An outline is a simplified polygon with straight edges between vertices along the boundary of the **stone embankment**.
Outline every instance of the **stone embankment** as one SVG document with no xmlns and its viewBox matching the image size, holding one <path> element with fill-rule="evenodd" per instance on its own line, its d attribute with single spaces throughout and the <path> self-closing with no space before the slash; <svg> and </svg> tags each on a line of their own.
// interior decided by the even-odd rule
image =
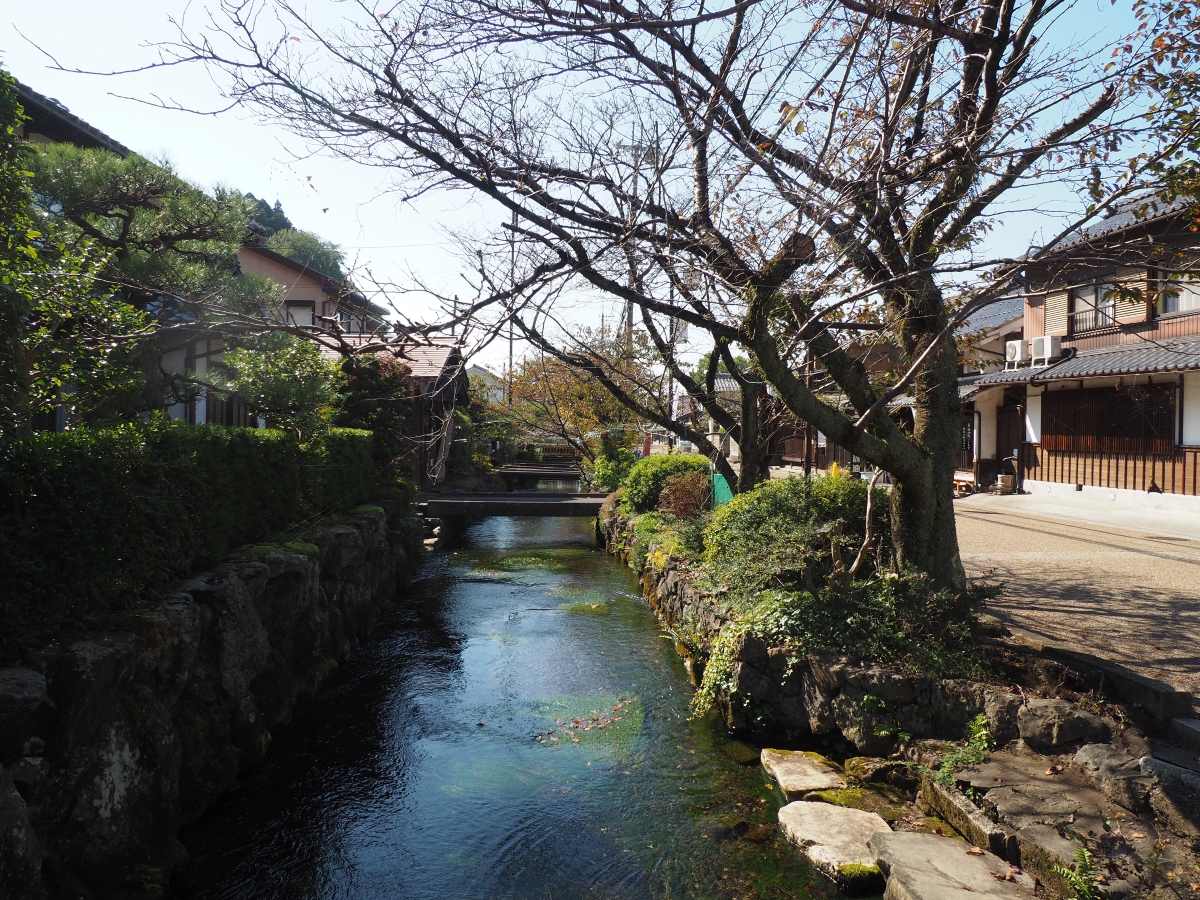
<svg viewBox="0 0 1200 900">
<path fill-rule="evenodd" d="M 717 704 L 728 728 L 764 743 L 804 750 L 763 749 L 761 764 L 784 796 L 779 818 L 784 833 L 810 863 L 850 894 L 884 893 L 889 900 L 929 900 L 945 898 L 1011 900 L 1041 896 L 1084 896 L 1063 873 L 1078 866 L 1081 848 L 1097 866 L 1091 887 L 1102 897 L 1153 896 L 1169 887 L 1172 897 L 1200 897 L 1200 741 L 1186 716 L 1191 707 L 1191 695 L 1102 663 L 1018 645 L 998 631 L 993 640 L 1009 658 L 1019 657 L 1028 683 L 1003 685 L 928 677 L 842 657 L 806 655 L 796 647 L 770 646 L 755 637 L 742 638 Z M 704 592 L 668 559 L 665 566 L 640 571 L 644 596 L 677 637 L 677 648 L 698 681 L 715 637 L 730 617 L 720 595 Z M 610 551 L 622 553 L 629 544 L 629 523 L 610 513 L 600 523 Z M 969 725 L 986 716 L 986 733 L 964 748 Z M 1084 691 L 1064 688 L 1068 679 Z"/>
<path fill-rule="evenodd" d="M 420 526 L 414 521 L 393 522 L 379 507 L 363 507 L 342 524 L 316 533 L 303 542 L 247 548 L 218 568 L 187 579 L 155 606 L 130 613 L 117 631 L 66 633 L 0 672 L 0 900 L 160 897 L 172 870 L 186 855 L 176 836 L 265 756 L 273 730 L 288 719 L 298 699 L 311 692 L 365 634 L 415 565 L 421 552 Z"/>
</svg>

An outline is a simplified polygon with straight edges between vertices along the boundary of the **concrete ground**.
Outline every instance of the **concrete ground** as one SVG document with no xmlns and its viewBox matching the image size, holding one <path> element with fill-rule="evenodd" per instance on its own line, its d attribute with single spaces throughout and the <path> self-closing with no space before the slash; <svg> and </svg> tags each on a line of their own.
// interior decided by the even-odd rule
<svg viewBox="0 0 1200 900">
<path fill-rule="evenodd" d="M 1200 699 L 1200 516 L 1183 513 L 1132 511 L 1040 502 L 1034 497 L 979 494 L 956 501 L 958 533 L 963 563 L 969 577 L 990 577 L 1007 583 L 1006 591 L 990 610 L 998 617 L 1047 639 L 1111 659 L 1141 673 L 1188 690 Z"/>
</svg>

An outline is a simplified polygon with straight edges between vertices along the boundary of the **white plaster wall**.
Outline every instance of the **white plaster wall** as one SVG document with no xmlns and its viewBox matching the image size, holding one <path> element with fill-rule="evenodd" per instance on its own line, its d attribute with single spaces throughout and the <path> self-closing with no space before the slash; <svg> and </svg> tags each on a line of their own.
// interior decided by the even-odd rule
<svg viewBox="0 0 1200 900">
<path fill-rule="evenodd" d="M 1143 491 L 1086 486 L 1077 491 L 1075 484 L 1064 484 L 1028 479 L 1023 482 L 1024 492 L 1046 502 L 1085 509 L 1137 509 L 1200 513 L 1200 497 L 1162 493 L 1148 493 Z"/>
<path fill-rule="evenodd" d="M 1002 401 L 1003 395 L 1003 387 L 997 387 L 982 392 L 974 398 L 976 412 L 980 412 L 979 435 L 979 443 L 980 449 L 978 457 L 984 459 L 996 459 L 996 410 Z"/>
<path fill-rule="evenodd" d="M 1042 400 L 1040 388 L 1032 388 L 1027 392 L 1025 427 L 1025 441 L 1033 443 L 1040 443 L 1042 435 Z"/>
<path fill-rule="evenodd" d="M 182 374 L 186 364 L 186 350 L 179 349 L 163 353 L 162 364 L 164 370 L 173 374 Z M 174 419 L 186 419 L 187 412 L 186 403 L 174 403 L 167 408 L 168 416 Z"/>
<path fill-rule="evenodd" d="M 1200 372 L 1192 372 L 1184 375 L 1183 427 L 1182 444 L 1189 446 L 1195 446 L 1200 445 Z"/>
<path fill-rule="evenodd" d="M 202 390 L 198 393 L 195 403 L 195 421 L 198 425 L 207 422 L 207 400 L 206 391 Z M 206 357 L 198 357 L 195 362 L 195 369 L 197 377 L 202 380 L 207 373 L 209 361 Z"/>
</svg>

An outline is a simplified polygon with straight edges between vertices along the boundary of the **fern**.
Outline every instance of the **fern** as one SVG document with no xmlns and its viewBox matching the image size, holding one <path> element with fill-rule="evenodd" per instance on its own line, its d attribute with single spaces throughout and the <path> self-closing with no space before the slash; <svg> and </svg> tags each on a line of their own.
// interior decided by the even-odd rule
<svg viewBox="0 0 1200 900">
<path fill-rule="evenodd" d="M 1099 871 L 1089 850 L 1081 845 L 1076 850 L 1076 864 L 1070 868 L 1056 864 L 1051 870 L 1066 882 L 1074 893 L 1074 900 L 1101 900 L 1101 893 L 1099 889 Z"/>
<path fill-rule="evenodd" d="M 968 736 L 967 745 L 947 753 L 933 773 L 934 780 L 948 787 L 954 785 L 954 772 L 965 766 L 979 764 L 985 760 L 989 751 L 994 748 L 995 742 L 988 729 L 988 720 L 986 714 L 981 713 L 968 724 Z"/>
</svg>

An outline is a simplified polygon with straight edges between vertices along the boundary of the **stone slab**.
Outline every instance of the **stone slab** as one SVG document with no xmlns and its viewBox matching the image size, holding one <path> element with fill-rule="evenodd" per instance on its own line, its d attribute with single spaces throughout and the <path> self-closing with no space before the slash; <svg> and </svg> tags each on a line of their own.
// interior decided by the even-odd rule
<svg viewBox="0 0 1200 900">
<path fill-rule="evenodd" d="M 1174 718 L 1172 722 L 1173 731 L 1178 738 L 1187 745 L 1194 748 L 1200 748 L 1200 719 Z"/>
<path fill-rule="evenodd" d="M 938 835 L 911 833 L 879 833 L 868 839 L 868 847 L 879 867 L 888 877 L 884 900 L 1033 900 L 1035 885 L 1034 880 L 993 854 Z"/>
<path fill-rule="evenodd" d="M 831 878 L 845 890 L 854 893 L 876 893 L 884 880 L 876 867 L 874 855 L 868 847 L 868 841 L 873 835 L 892 832 L 886 822 L 876 813 L 823 803 L 793 802 L 781 808 L 778 815 L 781 826 L 787 838 L 815 868 Z"/>
<path fill-rule="evenodd" d="M 824 758 L 816 754 L 797 751 L 762 749 L 760 758 L 763 767 L 771 778 L 777 783 L 789 802 L 800 800 L 807 793 L 847 787 L 845 781 Z"/>
<path fill-rule="evenodd" d="M 1140 763 L 1142 771 L 1155 779 L 1156 785 L 1151 792 L 1151 803 L 1157 816 L 1168 825 L 1171 831 L 1194 840 L 1200 837 L 1200 775 L 1194 772 L 1159 759 L 1143 758 Z"/>
<path fill-rule="evenodd" d="M 1193 694 L 1165 682 L 1138 674 L 1117 663 L 1053 642 L 1020 628 L 1010 626 L 1011 633 L 1019 642 L 1050 657 L 1082 670 L 1090 675 L 1125 703 L 1136 704 L 1160 722 L 1166 723 L 1177 717 L 1186 717 L 1192 712 Z"/>
<path fill-rule="evenodd" d="M 1020 859 L 1014 835 L 1007 829 L 989 819 L 958 789 L 940 784 L 926 774 L 922 779 L 919 796 L 933 812 L 952 826 L 976 847 L 989 851 L 1001 858 L 1014 861 Z"/>
</svg>

